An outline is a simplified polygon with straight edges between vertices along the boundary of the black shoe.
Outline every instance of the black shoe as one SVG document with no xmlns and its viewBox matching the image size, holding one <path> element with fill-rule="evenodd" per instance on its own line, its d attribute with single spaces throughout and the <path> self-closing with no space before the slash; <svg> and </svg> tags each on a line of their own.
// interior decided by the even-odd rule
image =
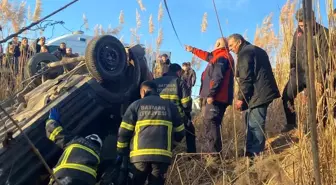
<svg viewBox="0 0 336 185">
<path fill-rule="evenodd" d="M 287 124 L 281 131 L 281 133 L 285 133 L 297 128 L 297 125 L 291 124 Z"/>
</svg>

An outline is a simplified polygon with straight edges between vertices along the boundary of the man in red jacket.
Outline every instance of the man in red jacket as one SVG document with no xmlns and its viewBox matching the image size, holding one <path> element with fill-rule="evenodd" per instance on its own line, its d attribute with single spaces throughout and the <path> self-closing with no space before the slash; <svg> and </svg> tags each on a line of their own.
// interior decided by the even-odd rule
<svg viewBox="0 0 336 185">
<path fill-rule="evenodd" d="M 234 61 L 232 57 L 227 48 L 227 42 L 225 38 L 219 38 L 216 42 L 214 49 L 211 53 L 186 45 L 186 50 L 193 53 L 198 57 L 207 62 L 208 64 L 205 70 L 202 74 L 201 80 L 202 82 L 200 93 L 200 97 L 206 99 L 206 102 L 204 106 L 204 122 L 206 126 L 207 136 L 208 141 L 211 147 L 213 147 L 211 152 L 219 152 L 222 150 L 221 131 L 220 133 L 221 124 L 225 111 L 228 106 L 232 104 L 233 98 L 234 72 L 233 71 Z"/>
</svg>

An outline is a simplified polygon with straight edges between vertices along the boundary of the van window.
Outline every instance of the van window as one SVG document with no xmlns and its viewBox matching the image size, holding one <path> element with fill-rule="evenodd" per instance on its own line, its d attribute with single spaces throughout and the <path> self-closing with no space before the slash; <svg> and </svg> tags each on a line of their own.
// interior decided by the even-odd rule
<svg viewBox="0 0 336 185">
<path fill-rule="evenodd" d="M 48 48 L 50 53 L 54 53 L 59 47 L 58 45 L 52 45 L 48 46 Z"/>
</svg>

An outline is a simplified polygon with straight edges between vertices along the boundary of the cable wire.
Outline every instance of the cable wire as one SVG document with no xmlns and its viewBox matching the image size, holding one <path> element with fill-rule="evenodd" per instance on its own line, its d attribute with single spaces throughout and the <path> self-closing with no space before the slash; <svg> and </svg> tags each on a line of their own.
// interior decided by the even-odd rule
<svg viewBox="0 0 336 185">
<path fill-rule="evenodd" d="M 164 0 L 165 7 L 167 12 L 172 26 L 175 34 L 178 40 L 180 45 L 181 45 L 182 48 L 184 48 L 182 43 L 178 35 L 175 27 L 172 20 L 169 10 L 166 0 Z"/>
</svg>

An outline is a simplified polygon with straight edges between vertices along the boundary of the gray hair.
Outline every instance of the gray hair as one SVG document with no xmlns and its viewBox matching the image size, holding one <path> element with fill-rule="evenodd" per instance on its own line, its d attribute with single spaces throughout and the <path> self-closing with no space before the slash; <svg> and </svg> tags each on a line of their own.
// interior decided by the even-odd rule
<svg viewBox="0 0 336 185">
<path fill-rule="evenodd" d="M 240 34 L 236 33 L 231 35 L 228 37 L 228 40 L 233 39 L 236 41 L 239 41 L 244 42 L 245 41 L 244 37 Z"/>
</svg>

